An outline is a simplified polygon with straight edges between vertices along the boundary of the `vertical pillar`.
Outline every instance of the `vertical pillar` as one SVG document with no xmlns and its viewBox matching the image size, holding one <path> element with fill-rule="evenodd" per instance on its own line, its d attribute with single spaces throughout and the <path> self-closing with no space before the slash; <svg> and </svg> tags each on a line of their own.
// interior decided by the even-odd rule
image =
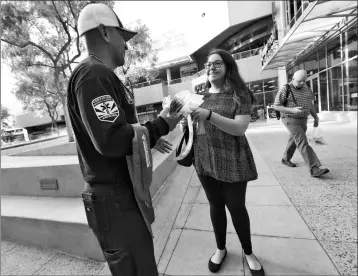
<svg viewBox="0 0 358 276">
<path fill-rule="evenodd" d="M 167 79 L 168 85 L 170 84 L 171 80 L 171 72 L 170 68 L 167 68 L 166 71 L 167 75 Z"/>
<path fill-rule="evenodd" d="M 289 82 L 290 80 L 287 79 L 287 75 L 285 67 L 279 67 L 278 70 L 278 89 Z"/>
<path fill-rule="evenodd" d="M 288 9 L 287 8 L 288 12 L 288 16 L 287 20 L 288 18 L 287 24 L 289 27 L 290 29 L 290 23 L 292 19 L 291 16 L 291 6 L 290 1 L 286 1 L 286 2 Z"/>
<path fill-rule="evenodd" d="M 276 8 L 279 4 L 278 11 L 276 14 L 276 18 L 278 33 L 278 39 L 279 43 L 284 39 L 286 32 L 285 32 L 287 24 L 287 13 L 286 6 L 287 2 L 285 1 L 281 1 L 279 2 L 275 2 L 276 4 Z"/>
<path fill-rule="evenodd" d="M 294 5 L 294 12 L 295 22 L 296 24 L 296 20 L 297 8 L 297 1 L 293 1 Z"/>
</svg>

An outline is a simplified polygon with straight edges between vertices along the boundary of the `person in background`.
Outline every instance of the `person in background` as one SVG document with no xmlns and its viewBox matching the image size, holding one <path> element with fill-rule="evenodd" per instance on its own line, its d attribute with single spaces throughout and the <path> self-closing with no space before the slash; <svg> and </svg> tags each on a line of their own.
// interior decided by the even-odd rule
<svg viewBox="0 0 358 276">
<path fill-rule="evenodd" d="M 89 55 L 74 70 L 70 78 L 68 86 L 68 109 L 77 143 L 77 149 L 80 166 L 85 182 L 85 189 L 82 195 L 88 222 L 98 240 L 111 272 L 113 276 L 158 276 L 154 252 L 153 239 L 144 219 L 146 213 L 139 210 L 125 157 L 133 154 L 132 144 L 134 133 L 133 125 L 138 123 L 133 94 L 122 83 L 114 72 L 116 68 L 124 64 L 127 47 L 126 42 L 132 38 L 136 33 L 124 28 L 114 11 L 104 4 L 98 3 L 91 3 L 84 7 L 78 18 L 78 32 L 83 37 Z M 166 115 L 169 110 L 163 110 L 159 117 L 153 121 L 144 124 L 149 133 L 151 147 L 156 147 L 160 152 L 171 147 L 166 141 L 159 138 L 175 128 L 180 119 L 169 119 Z M 153 207 L 146 203 L 148 210 Z"/>
<path fill-rule="evenodd" d="M 316 154 L 308 142 L 306 134 L 307 128 L 307 117 L 311 114 L 314 119 L 314 127 L 318 127 L 319 123 L 319 119 L 315 110 L 314 103 L 314 95 L 310 88 L 306 84 L 307 72 L 304 70 L 300 70 L 294 73 L 292 81 L 287 85 L 283 86 L 278 92 L 275 98 L 274 109 L 282 113 L 282 121 L 289 132 L 289 140 L 281 162 L 288 167 L 296 167 L 296 164 L 292 163 L 291 160 L 297 148 L 305 162 L 308 166 L 312 177 L 320 177 L 329 172 L 328 168 L 323 168 Z"/>
<path fill-rule="evenodd" d="M 219 271 L 227 255 L 226 241 L 227 221 L 225 206 L 227 207 L 231 215 L 234 226 L 245 254 L 245 258 L 252 274 L 260 276 L 265 275 L 263 268 L 253 253 L 251 241 L 250 219 L 245 205 L 246 191 L 248 182 L 257 179 L 258 176 L 254 159 L 248 141 L 245 136 L 250 120 L 252 107 L 255 101 L 253 94 L 246 86 L 238 71 L 238 67 L 231 54 L 224 50 L 216 49 L 209 53 L 205 66 L 207 75 L 206 90 L 203 94 L 203 104 L 197 109 L 192 112 L 193 121 L 204 125 L 205 135 L 199 135 L 197 127 L 194 136 L 194 162 L 195 168 L 210 205 L 210 214 L 215 236 L 217 248 L 209 260 L 208 266 L 211 273 Z M 187 119 L 182 119 L 183 128 L 187 127 Z M 203 136 L 206 141 L 202 142 Z"/>
</svg>

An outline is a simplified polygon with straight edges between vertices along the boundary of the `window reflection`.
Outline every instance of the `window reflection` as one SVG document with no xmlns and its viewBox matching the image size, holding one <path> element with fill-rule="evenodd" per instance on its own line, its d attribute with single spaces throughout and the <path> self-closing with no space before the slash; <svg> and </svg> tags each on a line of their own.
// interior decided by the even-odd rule
<svg viewBox="0 0 358 276">
<path fill-rule="evenodd" d="M 358 55 L 358 53 L 357 49 L 358 45 L 357 41 L 358 37 L 357 25 L 356 25 L 343 34 L 343 60 L 347 60 Z"/>
<path fill-rule="evenodd" d="M 320 88 L 321 107 L 321 111 L 328 111 L 328 107 L 327 90 L 327 81 L 326 72 L 328 71 L 326 71 L 319 74 Z"/>
<path fill-rule="evenodd" d="M 259 81 L 251 82 L 250 85 L 250 89 L 251 89 L 253 93 L 258 93 L 263 92 L 263 81 L 261 80 Z"/>
<path fill-rule="evenodd" d="M 304 68 L 307 72 L 309 77 L 311 75 L 312 75 L 318 72 L 318 66 L 317 53 L 316 51 L 303 60 Z"/>
<path fill-rule="evenodd" d="M 341 67 L 339 64 L 339 66 L 332 68 L 328 71 L 329 94 L 329 106 L 330 111 L 343 111 L 342 98 L 343 100 L 342 94 L 343 90 L 342 83 L 342 76 Z"/>
<path fill-rule="evenodd" d="M 268 79 L 264 80 L 263 87 L 263 91 L 266 92 L 273 91 L 278 89 L 277 84 L 278 86 L 277 82 L 277 78 L 271 78 L 273 79 Z"/>
<path fill-rule="evenodd" d="M 327 45 L 327 57 L 328 67 L 333 67 L 341 63 L 342 50 L 341 49 L 340 37 L 339 36 L 337 37 Z"/>
<path fill-rule="evenodd" d="M 319 65 L 319 69 L 322 70 L 326 69 L 326 51 L 325 46 L 323 47 L 318 51 Z"/>
<path fill-rule="evenodd" d="M 348 111 L 357 111 L 358 97 L 357 99 L 358 91 L 357 87 L 358 75 L 358 63 L 357 65 L 358 59 L 356 58 L 344 64 L 343 72 L 344 86 L 344 92 L 345 110 Z"/>
</svg>

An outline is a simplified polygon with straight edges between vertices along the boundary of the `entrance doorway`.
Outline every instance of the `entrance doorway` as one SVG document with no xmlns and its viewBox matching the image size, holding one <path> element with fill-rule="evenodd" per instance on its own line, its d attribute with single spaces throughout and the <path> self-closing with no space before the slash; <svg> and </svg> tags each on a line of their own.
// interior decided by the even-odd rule
<svg viewBox="0 0 358 276">
<path fill-rule="evenodd" d="M 318 75 L 314 75 L 316 76 L 311 76 L 307 78 L 306 83 L 311 89 L 314 94 L 314 104 L 317 114 L 320 110 L 320 101 L 319 92 L 319 88 Z"/>
</svg>

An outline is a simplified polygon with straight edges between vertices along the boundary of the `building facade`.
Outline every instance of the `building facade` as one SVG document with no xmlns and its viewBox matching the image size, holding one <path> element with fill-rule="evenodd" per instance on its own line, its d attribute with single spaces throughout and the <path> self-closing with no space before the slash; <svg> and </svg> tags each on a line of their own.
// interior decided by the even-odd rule
<svg viewBox="0 0 358 276">
<path fill-rule="evenodd" d="M 254 92 L 257 102 L 254 111 L 263 116 L 267 116 L 266 111 L 268 106 L 272 105 L 278 89 L 278 71 L 276 68 L 268 70 L 262 71 L 261 53 L 268 39 L 272 36 L 277 36 L 277 30 L 274 29 L 273 4 L 269 1 L 227 1 L 227 6 L 228 26 L 215 35 L 211 40 L 205 42 L 189 56 L 198 64 L 199 73 L 199 77 L 192 81 L 192 89 L 197 93 L 202 92 L 205 88 L 206 77 L 204 68 L 204 64 L 211 49 L 216 48 L 224 49 L 232 54 L 238 66 L 240 74 L 248 86 Z"/>
<path fill-rule="evenodd" d="M 302 69 L 308 71 L 307 85 L 310 86 L 315 95 L 315 105 L 320 117 L 324 118 L 342 120 L 356 120 L 356 114 L 358 102 L 358 96 L 357 82 L 358 74 L 357 70 L 358 66 L 357 41 L 358 37 L 357 12 L 357 1 L 273 1 L 273 8 L 274 26 L 278 31 L 277 37 L 271 36 L 265 45 L 261 55 L 262 70 L 275 69 L 279 71 L 278 84 L 282 85 L 290 81 L 297 70 Z"/>
</svg>

